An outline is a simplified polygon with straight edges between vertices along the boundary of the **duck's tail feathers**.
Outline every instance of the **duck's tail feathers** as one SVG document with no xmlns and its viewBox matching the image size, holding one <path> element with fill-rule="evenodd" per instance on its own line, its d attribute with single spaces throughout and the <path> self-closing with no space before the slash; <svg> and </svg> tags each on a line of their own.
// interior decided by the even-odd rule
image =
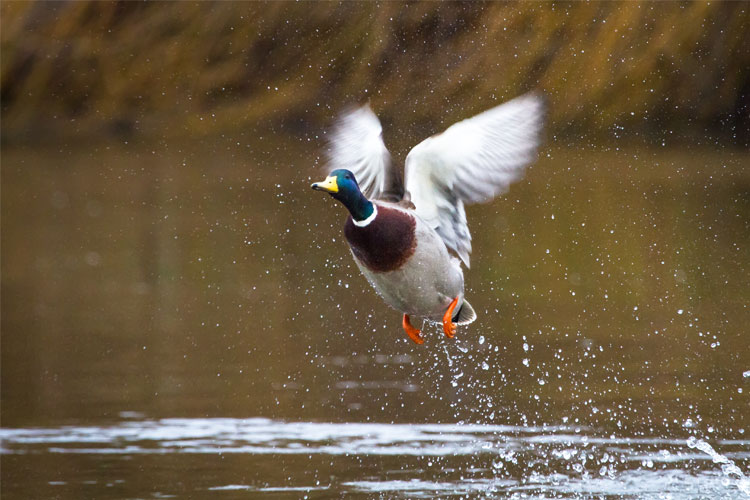
<svg viewBox="0 0 750 500">
<path fill-rule="evenodd" d="M 453 317 L 453 321 L 458 325 L 464 325 L 469 324 L 476 320 L 477 316 L 473 308 L 465 298 L 462 305 L 457 314 Z"/>
</svg>

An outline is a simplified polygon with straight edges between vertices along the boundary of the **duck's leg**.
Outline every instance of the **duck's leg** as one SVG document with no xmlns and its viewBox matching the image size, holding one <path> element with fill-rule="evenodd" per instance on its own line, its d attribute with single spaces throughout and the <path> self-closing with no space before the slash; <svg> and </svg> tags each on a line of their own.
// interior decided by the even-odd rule
<svg viewBox="0 0 750 500">
<path fill-rule="evenodd" d="M 456 324 L 452 320 L 454 310 L 458 302 L 458 296 L 450 303 L 443 317 L 443 329 L 446 336 L 450 338 L 453 338 L 456 332 Z"/>
<path fill-rule="evenodd" d="M 423 344 L 424 340 L 421 334 L 421 331 L 412 326 L 408 314 L 403 315 L 402 325 L 407 334 L 411 340 L 417 344 Z"/>
</svg>

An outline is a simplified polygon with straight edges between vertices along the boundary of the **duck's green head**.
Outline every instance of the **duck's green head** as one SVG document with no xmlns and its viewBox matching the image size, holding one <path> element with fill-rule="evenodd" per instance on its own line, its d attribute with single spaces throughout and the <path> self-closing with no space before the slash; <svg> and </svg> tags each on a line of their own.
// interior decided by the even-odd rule
<svg viewBox="0 0 750 500">
<path fill-rule="evenodd" d="M 374 206 L 361 192 L 355 177 L 351 171 L 344 169 L 338 169 L 331 172 L 327 178 L 323 181 L 311 184 L 312 189 L 326 192 L 339 201 L 348 209 L 355 221 L 363 221 L 372 215 L 374 211 Z"/>
</svg>

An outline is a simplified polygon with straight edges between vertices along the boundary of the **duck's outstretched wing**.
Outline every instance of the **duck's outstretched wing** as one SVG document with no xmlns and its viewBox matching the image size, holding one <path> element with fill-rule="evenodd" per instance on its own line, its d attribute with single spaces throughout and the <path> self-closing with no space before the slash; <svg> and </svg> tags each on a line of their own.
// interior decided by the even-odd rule
<svg viewBox="0 0 750 500">
<path fill-rule="evenodd" d="M 390 155 L 383 141 L 381 123 L 367 104 L 344 113 L 338 120 L 330 134 L 329 149 L 327 172 L 340 168 L 352 171 L 363 194 L 368 198 L 399 202 L 405 193 L 400 173 L 392 167 Z"/>
<path fill-rule="evenodd" d="M 484 202 L 507 190 L 509 184 L 521 177 L 524 169 L 534 158 L 540 141 L 544 114 L 544 99 L 538 94 L 527 94 L 453 125 L 441 134 L 428 138 L 413 148 L 407 157 L 405 167 L 406 189 L 410 194 L 418 215 L 436 230 L 448 247 L 454 250 L 468 267 L 471 248 L 471 236 L 467 226 L 464 204 Z"/>
</svg>

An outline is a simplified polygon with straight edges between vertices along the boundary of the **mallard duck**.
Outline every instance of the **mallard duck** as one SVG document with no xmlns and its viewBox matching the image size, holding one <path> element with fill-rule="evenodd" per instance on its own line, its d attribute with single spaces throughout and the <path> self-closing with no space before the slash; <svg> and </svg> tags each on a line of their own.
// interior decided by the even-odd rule
<svg viewBox="0 0 750 500">
<path fill-rule="evenodd" d="M 476 319 L 476 313 L 464 296 L 464 279 L 461 261 L 468 268 L 470 264 L 471 241 L 464 205 L 489 201 L 521 177 L 525 168 L 534 159 L 540 140 L 544 107 L 542 98 L 536 94 L 527 94 L 454 124 L 442 133 L 426 139 L 412 149 L 405 160 L 405 185 L 398 170 L 394 168 L 382 137 L 382 126 L 368 105 L 347 112 L 339 119 L 331 134 L 327 179 L 312 184 L 312 188 L 330 194 L 350 211 L 344 227 L 344 233 L 357 266 L 372 286 L 391 307 L 403 313 L 402 326 L 411 340 L 418 344 L 425 342 L 421 331 L 412 325 L 411 318 L 417 317 L 442 323 L 443 333 L 450 338 L 454 337 L 457 325 L 469 324 Z"/>
</svg>

